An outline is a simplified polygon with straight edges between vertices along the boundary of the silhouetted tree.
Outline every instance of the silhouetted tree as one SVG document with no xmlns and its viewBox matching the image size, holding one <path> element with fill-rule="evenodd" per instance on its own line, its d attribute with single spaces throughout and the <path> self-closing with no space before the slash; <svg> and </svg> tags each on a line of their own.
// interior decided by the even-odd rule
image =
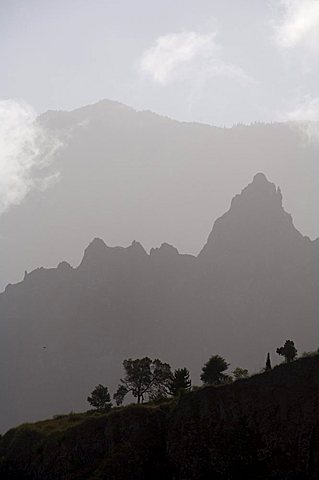
<svg viewBox="0 0 319 480">
<path fill-rule="evenodd" d="M 266 362 L 265 371 L 268 371 L 272 369 L 270 357 L 270 353 L 268 353 L 267 356 Z"/>
<path fill-rule="evenodd" d="M 112 406 L 111 399 L 110 395 L 108 391 L 108 388 L 100 384 L 99 385 L 95 387 L 91 394 L 87 399 L 88 402 L 95 408 L 99 411 L 102 412 L 106 412 L 110 410 Z"/>
<path fill-rule="evenodd" d="M 177 369 L 175 370 L 169 385 L 169 394 L 173 396 L 177 396 L 178 394 L 183 392 L 188 391 L 191 389 L 191 383 L 190 376 L 189 372 L 187 368 L 180 368 L 182 369 Z"/>
<path fill-rule="evenodd" d="M 202 370 L 201 379 L 204 384 L 220 384 L 230 379 L 231 378 L 223 373 L 228 369 L 229 365 L 224 358 L 218 355 L 213 355 L 209 360 L 203 367 Z"/>
<path fill-rule="evenodd" d="M 283 347 L 281 347 L 277 348 L 276 353 L 285 357 L 285 361 L 288 363 L 292 361 L 296 358 L 297 354 L 297 349 L 296 349 L 293 341 L 291 340 L 286 340 L 286 341 Z"/>
<path fill-rule="evenodd" d="M 118 405 L 121 405 L 126 395 L 130 392 L 137 400 L 138 404 L 144 401 L 146 395 L 151 399 L 163 397 L 167 395 L 172 374 L 170 365 L 157 359 L 153 360 L 147 357 L 140 359 L 130 359 L 124 360 L 123 364 L 125 372 L 125 376 L 113 397 Z"/>
<path fill-rule="evenodd" d="M 236 380 L 247 378 L 248 378 L 249 374 L 248 370 L 238 367 L 232 372 L 235 379 Z"/>
</svg>

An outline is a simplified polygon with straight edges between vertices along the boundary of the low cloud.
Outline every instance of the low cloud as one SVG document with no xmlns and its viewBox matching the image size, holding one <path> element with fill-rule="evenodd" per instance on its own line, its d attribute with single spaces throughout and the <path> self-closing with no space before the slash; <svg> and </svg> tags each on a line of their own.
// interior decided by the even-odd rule
<svg viewBox="0 0 319 480">
<path fill-rule="evenodd" d="M 275 25 L 275 40 L 278 46 L 282 48 L 291 48 L 301 46 L 315 51 L 319 50 L 319 0 L 279 0 L 277 4 L 280 10 L 279 15 L 280 19 Z"/>
<path fill-rule="evenodd" d="M 7 210 L 10 206 L 20 204 L 28 193 L 34 188 L 43 189 L 47 188 L 57 177 L 57 173 L 49 175 L 46 170 L 52 161 L 57 150 L 61 146 L 61 142 L 52 136 L 42 127 L 36 121 L 36 114 L 32 107 L 25 103 L 12 100 L 0 100 L 0 214 Z"/>
<path fill-rule="evenodd" d="M 296 107 L 295 109 L 288 113 L 288 119 L 290 120 L 302 122 L 308 121 L 311 122 L 315 122 L 319 121 L 319 98 L 314 98 L 307 95 Z"/>
<path fill-rule="evenodd" d="M 173 82 L 197 78 L 202 82 L 212 77 L 219 76 L 229 77 L 241 81 L 250 81 L 250 79 L 240 67 L 226 62 L 221 58 L 221 49 L 216 40 L 216 33 L 202 34 L 192 31 L 187 32 L 175 33 L 162 36 L 156 39 L 153 45 L 143 53 L 139 63 L 139 68 L 141 72 L 150 78 L 156 83 L 160 85 L 166 85 Z"/>
<path fill-rule="evenodd" d="M 298 103 L 296 107 L 286 114 L 283 119 L 290 121 L 301 131 L 309 142 L 314 143 L 319 143 L 319 97 L 306 96 Z"/>
</svg>

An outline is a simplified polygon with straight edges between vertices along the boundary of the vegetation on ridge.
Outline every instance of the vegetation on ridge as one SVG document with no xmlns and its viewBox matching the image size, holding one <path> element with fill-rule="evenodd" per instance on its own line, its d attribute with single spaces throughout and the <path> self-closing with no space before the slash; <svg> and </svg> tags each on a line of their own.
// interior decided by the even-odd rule
<svg viewBox="0 0 319 480">
<path fill-rule="evenodd" d="M 113 396 L 117 406 L 121 406 L 127 394 L 131 394 L 137 400 L 137 404 L 145 403 L 145 401 L 158 403 L 166 400 L 170 397 L 177 397 L 198 387 L 192 385 L 189 371 L 186 367 L 177 369 L 173 373 L 170 365 L 157 359 L 152 360 L 148 356 L 140 359 L 127 359 L 123 361 L 123 366 L 125 371 L 125 375 Z M 230 365 L 221 355 L 212 355 L 202 368 L 201 378 L 203 385 L 220 385 L 230 383 L 234 381 L 249 378 L 249 373 L 246 368 L 237 367 L 232 371 L 232 375 L 225 373 Z M 99 383 L 92 392 L 87 400 L 98 412 L 105 413 L 109 411 L 112 406 L 110 394 L 107 387 Z M 285 357 L 285 362 L 289 363 L 297 358 L 297 350 L 292 340 L 286 340 L 284 346 L 276 348 L 277 354 Z M 267 353 L 265 368 L 261 372 L 268 371 L 272 369 L 270 357 L 270 353 Z"/>
</svg>

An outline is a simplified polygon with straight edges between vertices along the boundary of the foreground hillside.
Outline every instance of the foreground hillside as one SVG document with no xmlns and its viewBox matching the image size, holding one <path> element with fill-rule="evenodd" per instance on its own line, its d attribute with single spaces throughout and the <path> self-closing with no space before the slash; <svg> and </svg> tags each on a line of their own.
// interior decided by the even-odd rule
<svg viewBox="0 0 319 480">
<path fill-rule="evenodd" d="M 272 360 L 276 362 L 276 348 L 289 337 L 296 342 L 299 353 L 316 349 L 319 343 L 319 245 L 305 237 L 294 227 L 291 216 L 283 209 L 281 191 L 260 172 L 242 192 L 233 198 L 230 209 L 216 221 L 207 242 L 198 257 L 179 254 L 176 248 L 166 244 L 148 254 L 139 242 L 133 242 L 129 248 L 109 247 L 100 239 L 94 239 L 85 251 L 82 262 L 76 269 L 64 262 L 54 269 L 40 268 L 25 275 L 23 282 L 8 286 L 0 296 L 0 379 L 5 388 L 0 391 L 0 432 L 21 423 L 62 413 L 87 409 L 86 397 L 98 383 L 107 384 L 113 394 L 122 375 L 123 359 L 145 357 L 158 358 L 176 368 L 186 366 L 194 383 L 198 383 L 201 368 L 212 354 L 222 354 L 234 369 L 238 366 L 257 372 L 263 367 L 267 352 L 271 352 Z"/>
<path fill-rule="evenodd" d="M 74 414 L 34 424 L 26 424 L 8 432 L 0 441 L 1 477 L 11 480 L 125 480 L 165 479 L 184 480 L 213 479 L 307 480 L 318 479 L 319 472 L 319 355 L 277 367 L 272 371 L 229 385 L 218 387 L 210 386 L 185 395 L 178 401 L 155 406 L 131 406 L 111 411 L 108 415 Z"/>
</svg>

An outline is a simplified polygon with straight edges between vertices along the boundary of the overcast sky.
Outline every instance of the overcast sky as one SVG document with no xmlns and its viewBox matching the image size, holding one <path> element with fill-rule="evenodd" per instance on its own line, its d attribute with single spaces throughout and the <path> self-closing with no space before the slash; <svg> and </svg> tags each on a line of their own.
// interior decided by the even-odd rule
<svg viewBox="0 0 319 480">
<path fill-rule="evenodd" d="M 180 120 L 204 122 L 217 125 L 231 125 L 238 122 L 271 121 L 286 119 L 317 120 L 319 115 L 319 0 L 117 0 L 0 0 L 0 59 L 0 99 L 22 99 L 40 113 L 49 109 L 71 109 L 107 98 L 117 100 L 139 109 L 148 109 Z"/>
</svg>

